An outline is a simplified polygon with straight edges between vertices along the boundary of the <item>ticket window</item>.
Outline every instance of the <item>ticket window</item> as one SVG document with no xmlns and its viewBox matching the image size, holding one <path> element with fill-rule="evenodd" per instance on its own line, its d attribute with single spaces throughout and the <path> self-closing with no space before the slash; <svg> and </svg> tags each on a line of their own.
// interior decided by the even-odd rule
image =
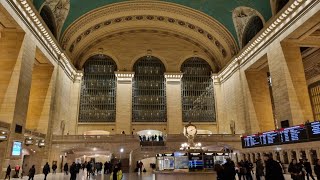
<svg viewBox="0 0 320 180">
<path fill-rule="evenodd" d="M 291 151 L 291 158 L 297 160 L 297 153 L 295 151 Z"/>
<path fill-rule="evenodd" d="M 311 159 L 310 161 L 314 166 L 316 163 L 316 161 L 318 158 L 316 150 L 310 150 L 310 155 Z"/>
<path fill-rule="evenodd" d="M 277 151 L 276 154 L 276 159 L 277 161 L 281 161 L 280 154 L 281 153 Z"/>
<path fill-rule="evenodd" d="M 300 151 L 300 159 L 307 159 L 306 152 L 303 150 L 304 151 Z"/>
<path fill-rule="evenodd" d="M 289 163 L 288 153 L 287 152 L 283 152 L 283 156 L 284 162 L 282 163 L 286 164 L 290 164 Z"/>
<path fill-rule="evenodd" d="M 252 162 L 255 162 L 257 160 L 255 154 L 253 152 L 252 157 Z"/>
</svg>

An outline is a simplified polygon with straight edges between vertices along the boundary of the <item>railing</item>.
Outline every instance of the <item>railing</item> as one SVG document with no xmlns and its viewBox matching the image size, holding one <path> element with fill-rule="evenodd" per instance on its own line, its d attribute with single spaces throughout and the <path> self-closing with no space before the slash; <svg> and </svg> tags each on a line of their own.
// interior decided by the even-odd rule
<svg viewBox="0 0 320 180">
<path fill-rule="evenodd" d="M 165 146 L 166 142 L 183 142 L 187 141 L 187 138 L 182 134 L 172 135 L 168 135 L 164 137 L 164 141 L 146 141 L 140 142 L 140 141 L 137 135 L 124 135 L 120 134 L 122 135 L 53 135 L 52 141 L 53 143 L 74 142 L 111 142 L 109 143 L 116 142 L 133 142 L 140 143 L 141 146 Z M 239 142 L 241 141 L 240 136 L 239 134 L 232 135 L 228 134 L 212 134 L 210 135 L 197 135 L 195 139 L 195 141 L 204 142 Z"/>
<path fill-rule="evenodd" d="M 147 146 L 165 146 L 165 142 L 163 141 L 142 141 L 141 140 L 140 145 L 144 147 Z"/>
<path fill-rule="evenodd" d="M 217 141 L 230 142 L 239 142 L 241 141 L 240 134 L 211 134 L 209 135 L 198 135 L 195 137 L 195 141 L 204 142 L 213 142 Z M 187 141 L 187 138 L 182 134 L 178 134 L 176 135 L 167 135 L 165 139 L 166 139 L 167 142 L 174 142 Z"/>
<path fill-rule="evenodd" d="M 52 141 L 53 143 L 66 142 L 111 142 L 137 142 L 137 143 L 139 142 L 139 138 L 137 136 L 133 135 L 53 135 Z"/>
<path fill-rule="evenodd" d="M 34 136 L 40 138 L 45 138 L 46 136 L 47 135 L 39 132 L 35 132 L 31 130 L 27 130 L 26 128 L 25 132 L 25 136 Z"/>
<path fill-rule="evenodd" d="M 0 129 L 4 129 L 9 130 L 10 128 L 10 124 L 9 123 L 1 122 L 0 123 Z"/>
</svg>

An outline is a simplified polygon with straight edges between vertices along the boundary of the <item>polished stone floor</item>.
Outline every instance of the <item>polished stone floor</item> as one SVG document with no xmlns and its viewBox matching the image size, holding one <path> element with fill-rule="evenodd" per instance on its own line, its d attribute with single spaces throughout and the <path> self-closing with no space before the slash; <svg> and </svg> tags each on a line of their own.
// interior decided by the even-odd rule
<svg viewBox="0 0 320 180">
<path fill-rule="evenodd" d="M 123 179 L 124 180 L 154 180 L 154 175 L 151 173 L 140 173 L 142 174 L 135 173 L 132 173 L 128 174 L 124 174 Z M 50 173 L 47 177 L 47 180 L 68 180 L 70 179 L 70 175 L 64 175 L 63 173 L 59 173 L 55 174 Z M 91 175 L 90 180 L 109 180 L 109 175 L 99 175 L 92 177 Z M 88 180 L 88 179 L 84 173 L 82 172 L 81 171 L 77 177 L 77 180 Z M 42 180 L 44 179 L 44 175 L 40 174 L 41 175 L 36 175 L 34 179 L 37 180 Z M 286 173 L 285 178 L 286 180 L 290 180 L 291 179 L 289 175 L 287 174 Z M 28 177 L 26 176 L 22 178 L 24 179 L 22 180 L 28 180 Z M 11 178 L 14 180 L 21 180 L 19 179 Z"/>
</svg>

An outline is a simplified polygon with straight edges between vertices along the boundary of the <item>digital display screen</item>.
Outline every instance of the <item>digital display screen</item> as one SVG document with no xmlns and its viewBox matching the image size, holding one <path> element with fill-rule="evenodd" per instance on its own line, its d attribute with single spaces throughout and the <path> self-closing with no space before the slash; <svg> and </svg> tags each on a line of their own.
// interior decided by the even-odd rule
<svg viewBox="0 0 320 180">
<path fill-rule="evenodd" d="M 287 128 L 284 128 L 280 129 L 279 134 L 280 132 L 281 142 L 284 143 L 291 143 L 304 141 L 308 140 L 307 131 L 305 126 L 303 125 L 298 125 L 300 126 L 295 126 Z"/>
<path fill-rule="evenodd" d="M 260 140 L 259 136 L 255 134 L 256 135 L 251 135 L 242 137 L 243 141 L 242 139 L 242 144 L 243 148 L 258 147 L 260 144 Z"/>
<path fill-rule="evenodd" d="M 265 145 L 275 145 L 280 144 L 280 136 L 278 132 L 279 131 L 274 130 L 274 131 L 265 132 L 259 135 L 260 141 L 260 145 L 264 146 Z"/>
<path fill-rule="evenodd" d="M 308 132 L 309 132 L 308 134 L 310 139 L 314 140 L 315 139 L 320 139 L 320 122 L 318 121 L 314 122 L 312 122 L 308 124 Z"/>
<path fill-rule="evenodd" d="M 13 142 L 12 152 L 12 156 L 20 156 L 21 154 L 22 146 L 22 142 L 16 141 Z"/>
</svg>

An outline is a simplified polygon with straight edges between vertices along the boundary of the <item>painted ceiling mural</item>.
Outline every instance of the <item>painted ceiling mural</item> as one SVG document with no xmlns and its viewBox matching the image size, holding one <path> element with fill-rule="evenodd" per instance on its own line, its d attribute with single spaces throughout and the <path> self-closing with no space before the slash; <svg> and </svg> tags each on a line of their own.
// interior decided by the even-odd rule
<svg viewBox="0 0 320 180">
<path fill-rule="evenodd" d="M 233 23 L 232 14 L 234 9 L 240 6 L 244 6 L 252 8 L 258 11 L 263 17 L 266 21 L 270 19 L 272 15 L 270 4 L 270 0 L 163 0 L 163 1 L 180 4 L 197 10 L 202 12 L 212 17 L 217 20 L 222 24 L 228 29 L 235 39 L 237 39 L 237 33 Z M 50 8 L 55 10 L 57 12 L 53 12 L 58 19 L 56 20 L 59 32 L 61 28 L 60 34 L 66 30 L 68 26 L 69 26 L 80 17 L 86 13 L 97 8 L 114 3 L 123 2 L 123 0 L 32 0 L 35 6 L 39 11 L 45 3 L 51 6 Z"/>
</svg>

